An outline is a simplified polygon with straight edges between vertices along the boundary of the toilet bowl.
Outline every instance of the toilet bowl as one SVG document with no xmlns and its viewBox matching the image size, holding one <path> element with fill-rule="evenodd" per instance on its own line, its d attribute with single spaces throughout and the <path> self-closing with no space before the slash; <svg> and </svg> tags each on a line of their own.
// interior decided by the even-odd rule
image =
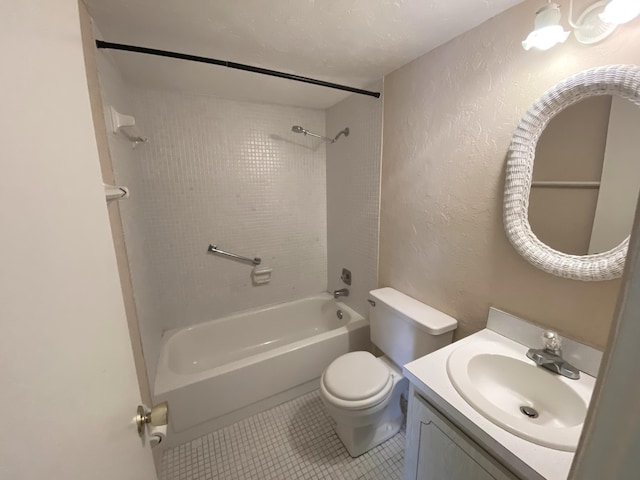
<svg viewBox="0 0 640 480">
<path fill-rule="evenodd" d="M 408 380 L 403 377 L 400 366 L 451 343 L 457 321 L 451 317 L 389 287 L 370 291 L 369 316 L 372 342 L 387 355 L 379 358 L 366 351 L 351 352 L 334 359 L 321 376 L 320 395 L 327 412 L 335 420 L 335 431 L 352 457 L 357 457 L 395 435 L 402 426 L 404 419 L 401 397 L 408 389 Z"/>
<path fill-rule="evenodd" d="M 408 381 L 402 375 L 401 371 L 388 359 L 384 357 L 377 358 L 368 352 L 361 351 L 344 354 L 333 362 L 322 375 L 320 384 L 321 398 L 327 412 L 336 422 L 336 433 L 352 457 L 357 457 L 395 435 L 401 429 L 404 419 L 404 415 L 401 405 L 401 397 L 408 389 Z"/>
</svg>

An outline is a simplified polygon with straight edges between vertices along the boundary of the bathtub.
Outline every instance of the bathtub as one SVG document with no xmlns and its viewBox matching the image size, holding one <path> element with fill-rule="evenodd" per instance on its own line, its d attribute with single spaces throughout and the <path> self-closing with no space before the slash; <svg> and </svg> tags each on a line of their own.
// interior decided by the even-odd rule
<svg viewBox="0 0 640 480">
<path fill-rule="evenodd" d="M 369 349 L 369 324 L 367 320 L 344 304 L 334 300 L 330 294 L 325 293 L 303 299 L 235 314 L 187 328 L 171 330 L 164 333 L 154 388 L 154 402 L 168 401 L 170 408 L 170 428 L 166 443 L 170 445 L 184 442 L 317 388 L 319 376 L 332 360 L 349 351 Z M 342 319 L 338 318 L 338 310 L 342 311 Z"/>
</svg>

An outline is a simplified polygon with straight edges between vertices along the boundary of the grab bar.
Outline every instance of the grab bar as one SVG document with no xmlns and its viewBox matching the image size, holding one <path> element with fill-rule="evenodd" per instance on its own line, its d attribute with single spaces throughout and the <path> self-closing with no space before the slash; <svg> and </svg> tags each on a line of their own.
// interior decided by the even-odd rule
<svg viewBox="0 0 640 480">
<path fill-rule="evenodd" d="M 215 245 L 209 245 L 208 252 L 213 253 L 219 254 L 225 256 L 238 260 L 247 262 L 257 266 L 261 264 L 261 259 L 257 257 L 252 259 L 247 257 L 245 257 L 224 251 L 220 249 Z"/>
</svg>

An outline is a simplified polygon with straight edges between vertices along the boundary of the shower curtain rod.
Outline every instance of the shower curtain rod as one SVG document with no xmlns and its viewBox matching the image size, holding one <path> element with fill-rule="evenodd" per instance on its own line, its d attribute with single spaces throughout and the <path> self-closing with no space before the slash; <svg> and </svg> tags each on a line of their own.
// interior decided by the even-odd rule
<svg viewBox="0 0 640 480">
<path fill-rule="evenodd" d="M 249 65 L 193 55 L 130 45 L 107 42 L 100 40 L 96 40 L 96 44 L 97 48 L 106 49 L 112 49 L 154 55 L 211 64 L 266 75 L 283 78 L 295 81 L 326 87 L 379 98 L 381 92 L 375 92 L 310 78 Z"/>
</svg>

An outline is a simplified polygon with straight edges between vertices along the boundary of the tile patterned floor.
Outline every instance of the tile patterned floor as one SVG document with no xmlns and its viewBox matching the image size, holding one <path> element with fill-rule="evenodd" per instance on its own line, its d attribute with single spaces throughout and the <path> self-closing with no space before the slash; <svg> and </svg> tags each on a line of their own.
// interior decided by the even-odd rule
<svg viewBox="0 0 640 480">
<path fill-rule="evenodd" d="M 355 459 L 351 458 L 333 430 L 332 421 L 325 412 L 317 390 L 284 404 L 192 441 L 165 451 L 162 460 L 160 480 L 266 480 L 307 479 L 358 480 L 401 480 L 404 455 L 405 434 L 403 430 L 388 441 Z"/>
</svg>

